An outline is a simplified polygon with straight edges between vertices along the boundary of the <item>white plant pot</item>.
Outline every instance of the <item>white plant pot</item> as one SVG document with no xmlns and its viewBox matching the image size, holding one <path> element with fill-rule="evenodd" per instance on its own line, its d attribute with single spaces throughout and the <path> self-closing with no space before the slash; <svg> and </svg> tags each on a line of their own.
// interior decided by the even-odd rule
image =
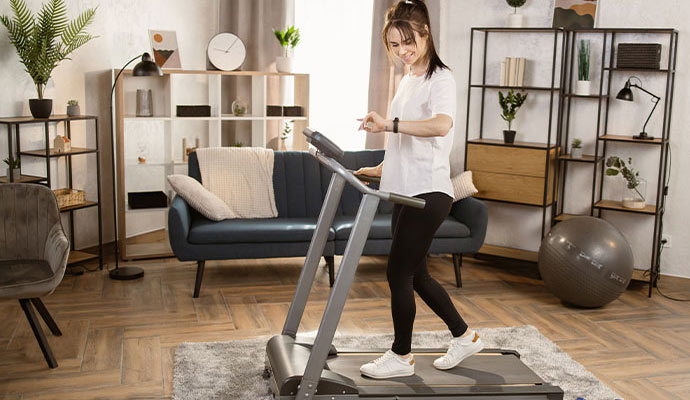
<svg viewBox="0 0 690 400">
<path fill-rule="evenodd" d="M 8 167 L 7 170 L 7 175 L 8 181 L 11 175 L 13 181 L 16 182 L 18 182 L 20 180 L 21 176 L 21 171 L 19 168 L 13 169 L 12 169 Z"/>
<path fill-rule="evenodd" d="M 293 61 L 292 57 L 277 57 L 276 60 L 276 68 L 278 72 L 286 72 L 288 73 L 293 71 Z"/>
<path fill-rule="evenodd" d="M 638 197 L 624 197 L 622 201 L 622 203 L 623 207 L 631 209 L 640 209 L 645 208 L 646 204 L 645 200 Z"/>
<path fill-rule="evenodd" d="M 514 28 L 518 28 L 523 27 L 523 15 L 514 13 L 508 15 L 508 27 Z"/>
<path fill-rule="evenodd" d="M 577 159 L 581 159 L 582 157 L 582 148 L 571 148 L 571 157 Z"/>
<path fill-rule="evenodd" d="M 578 95 L 587 96 L 591 94 L 591 81 L 583 80 L 578 80 L 576 83 L 575 94 Z"/>
</svg>

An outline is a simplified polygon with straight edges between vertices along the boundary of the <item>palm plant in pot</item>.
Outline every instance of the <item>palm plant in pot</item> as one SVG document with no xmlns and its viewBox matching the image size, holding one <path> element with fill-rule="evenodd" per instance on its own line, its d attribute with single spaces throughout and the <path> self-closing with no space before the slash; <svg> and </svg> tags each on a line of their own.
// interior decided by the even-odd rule
<svg viewBox="0 0 690 400">
<path fill-rule="evenodd" d="M 10 177 L 12 177 L 12 181 L 16 182 L 20 180 L 21 176 L 20 163 L 20 159 L 18 156 L 14 156 L 11 163 L 9 156 L 3 160 L 8 166 L 7 170 L 7 174 L 8 182 Z"/>
<path fill-rule="evenodd" d="M 294 49 L 300 40 L 300 36 L 299 29 L 289 25 L 285 30 L 281 30 L 273 29 L 273 32 L 280 44 L 284 49 L 284 56 L 278 57 L 276 59 L 276 69 L 280 72 L 292 72 L 292 59 L 289 54 L 289 49 Z"/>
<path fill-rule="evenodd" d="M 605 163 L 607 167 L 606 172 L 606 176 L 615 176 L 620 174 L 625 180 L 627 189 L 622 196 L 622 204 L 624 208 L 639 209 L 644 208 L 646 204 L 645 196 L 646 192 L 646 180 L 639 178 L 639 172 L 632 169 L 632 158 L 628 157 L 628 166 L 619 156 L 610 156 Z"/>
<path fill-rule="evenodd" d="M 505 143 L 509 144 L 514 142 L 516 131 L 511 130 L 512 121 L 516 118 L 516 114 L 527 98 L 528 94 L 515 93 L 512 88 L 505 96 L 501 91 L 498 92 L 499 98 L 499 105 L 501 106 L 502 110 L 501 118 L 505 120 L 508 124 L 508 130 L 503 130 L 504 140 Z"/>
<path fill-rule="evenodd" d="M 7 29 L 10 41 L 15 47 L 21 63 L 25 66 L 27 72 L 31 77 L 36 87 L 38 99 L 28 99 L 32 115 L 36 118 L 48 118 L 52 112 L 52 99 L 44 99 L 44 91 L 53 71 L 62 60 L 69 59 L 69 55 L 95 37 L 85 32 L 85 27 L 92 22 L 96 9 L 88 9 L 82 13 L 74 20 L 68 22 L 64 0 L 50 0 L 42 5 L 41 9 L 36 16 L 28 8 L 24 0 L 10 0 L 10 6 L 14 14 L 12 18 L 5 15 L 0 16 L 0 21 Z"/>
</svg>

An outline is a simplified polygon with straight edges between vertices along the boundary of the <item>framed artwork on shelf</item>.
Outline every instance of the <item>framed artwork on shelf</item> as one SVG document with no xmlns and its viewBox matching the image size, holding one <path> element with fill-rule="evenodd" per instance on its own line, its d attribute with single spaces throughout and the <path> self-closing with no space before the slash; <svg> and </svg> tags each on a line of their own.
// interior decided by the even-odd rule
<svg viewBox="0 0 690 400">
<path fill-rule="evenodd" d="M 554 10 L 552 27 L 556 28 L 560 27 L 568 29 L 590 29 L 594 28 L 598 0 L 555 0 L 554 6 Z"/>
<path fill-rule="evenodd" d="M 154 60 L 159 67 L 169 69 L 181 69 L 181 62 L 177 40 L 175 31 L 149 30 L 149 34 Z"/>
</svg>

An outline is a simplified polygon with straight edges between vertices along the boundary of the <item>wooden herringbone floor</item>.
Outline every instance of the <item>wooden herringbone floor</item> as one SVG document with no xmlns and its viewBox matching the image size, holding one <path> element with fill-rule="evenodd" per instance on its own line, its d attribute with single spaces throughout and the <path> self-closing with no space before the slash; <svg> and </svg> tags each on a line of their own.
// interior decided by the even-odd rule
<svg viewBox="0 0 690 400">
<path fill-rule="evenodd" d="M 43 300 L 63 331 L 63 337 L 48 336 L 60 368 L 48 369 L 17 301 L 0 301 L 0 399 L 82 399 L 169 398 L 172 390 L 172 376 L 175 348 L 180 342 L 223 341 L 269 335 L 280 331 L 301 267 L 301 258 L 208 262 L 200 299 L 192 299 L 192 293 L 196 264 L 171 260 L 140 262 L 147 275 L 140 281 L 124 282 L 108 280 L 106 271 L 66 277 L 55 293 Z M 501 261 L 484 261 L 466 258 L 463 266 L 464 288 L 455 289 L 450 257 L 431 257 L 430 269 L 448 290 L 466 320 L 474 327 L 493 327 L 531 324 L 615 390 L 627 399 L 688 399 L 690 393 L 690 304 L 670 301 L 655 293 L 651 300 L 646 295 L 646 286 L 634 286 L 620 298 L 601 310 L 583 310 L 565 307 L 534 278 L 535 267 L 522 267 Z M 385 257 L 363 257 L 339 329 L 343 333 L 392 332 L 389 310 L 389 293 L 385 277 Z M 301 329 L 316 330 L 329 292 L 326 269 L 321 267 Z M 416 330 L 443 330 L 443 323 L 419 300 Z M 666 278 L 661 283 L 667 292 L 686 297 L 690 291 L 690 281 Z"/>
</svg>

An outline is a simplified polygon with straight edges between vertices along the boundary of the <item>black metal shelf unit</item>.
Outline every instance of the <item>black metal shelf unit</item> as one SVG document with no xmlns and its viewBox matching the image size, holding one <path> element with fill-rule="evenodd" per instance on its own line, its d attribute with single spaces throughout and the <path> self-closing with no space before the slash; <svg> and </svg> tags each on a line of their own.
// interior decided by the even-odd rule
<svg viewBox="0 0 690 400">
<path fill-rule="evenodd" d="M 594 155 L 586 156 L 592 165 L 592 178 L 590 216 L 602 217 L 602 211 L 625 212 L 635 214 L 654 216 L 654 230 L 652 238 L 652 254 L 648 278 L 649 289 L 648 293 L 650 297 L 659 275 L 662 231 L 666 196 L 668 189 L 666 182 L 668 172 L 667 167 L 675 77 L 678 36 L 678 30 L 667 28 L 652 29 L 636 28 L 614 29 L 600 28 L 594 29 L 568 31 L 569 50 L 567 76 L 564 88 L 564 96 L 566 104 L 561 124 L 561 134 L 557 140 L 561 149 L 558 171 L 559 184 L 553 188 L 559 191 L 560 204 L 552 210 L 553 224 L 573 216 L 563 212 L 566 198 L 565 187 L 569 161 L 578 161 L 566 154 L 566 147 L 569 142 L 571 102 L 575 99 L 584 97 L 598 99 L 595 148 Z M 651 140 L 642 140 L 634 139 L 632 134 L 628 135 L 609 134 L 608 128 L 610 99 L 613 94 L 611 86 L 612 76 L 619 72 L 629 72 L 665 75 L 666 85 L 664 96 L 663 122 L 661 136 Z M 620 202 L 603 199 L 605 165 L 603 161 L 607 155 L 607 146 L 609 142 L 625 143 L 635 145 L 659 146 L 659 156 L 658 179 L 655 205 L 648 205 L 642 209 L 625 209 Z M 659 69 L 620 68 L 615 65 L 616 43 L 616 35 L 631 34 L 660 35 L 668 37 L 668 56 L 665 66 Z M 575 71 L 575 58 L 576 38 L 582 33 L 602 35 L 600 78 L 598 93 L 588 96 L 580 96 L 572 94 L 572 82 Z"/>
<path fill-rule="evenodd" d="M 565 68 L 565 59 L 567 51 L 567 35 L 565 30 L 561 28 L 512 28 L 472 27 L 470 41 L 469 67 L 467 107 L 465 153 L 464 166 L 467 170 L 468 156 L 468 144 L 484 139 L 484 128 L 485 102 L 487 90 L 496 89 L 511 89 L 535 92 L 549 97 L 549 104 L 548 123 L 545 129 L 544 142 L 537 144 L 539 148 L 545 149 L 544 184 L 543 200 L 539 206 L 542 210 L 541 239 L 546 233 L 552 218 L 547 218 L 547 209 L 556 207 L 558 200 L 555 196 L 547 200 L 550 191 L 549 182 L 556 187 L 555 176 L 550 176 L 549 171 L 554 159 L 551 155 L 551 149 L 555 147 L 557 139 L 560 135 L 560 122 L 563 100 L 562 91 Z M 551 56 L 551 67 L 550 86 L 507 86 L 489 83 L 486 78 L 487 64 L 487 52 L 489 35 L 509 35 L 526 34 L 552 35 L 553 39 L 553 48 Z M 473 55 L 476 45 L 475 36 L 483 35 L 482 41 L 483 51 L 480 83 L 473 83 L 473 68 L 474 62 Z M 478 138 L 470 135 L 470 127 L 472 96 L 479 91 L 481 98 L 479 113 L 479 127 Z M 508 201 L 489 199 L 483 199 L 498 203 L 534 206 L 533 204 L 519 203 Z M 484 246 L 512 252 L 516 249 L 505 248 L 498 246 Z M 511 147 L 526 147 L 523 145 L 516 145 L 497 143 L 499 145 Z M 556 114 L 554 120 L 554 106 L 556 106 Z M 534 258 L 530 253 L 530 260 Z M 557 149 L 554 154 L 557 158 Z"/>
<path fill-rule="evenodd" d="M 65 157 L 67 170 L 68 187 L 73 189 L 72 162 L 72 157 L 79 155 L 96 154 L 97 201 L 89 201 L 59 208 L 61 213 L 68 213 L 70 224 L 70 254 L 67 265 L 72 265 L 98 259 L 100 269 L 103 268 L 102 224 L 100 155 L 99 144 L 98 122 L 96 116 L 83 115 L 77 116 L 55 115 L 45 119 L 37 119 L 30 117 L 20 117 L 0 118 L 0 124 L 7 126 L 8 148 L 8 157 L 11 165 L 15 156 L 22 157 L 33 157 L 45 159 L 46 171 L 46 176 L 22 175 L 16 183 L 35 183 L 44 184 L 52 188 L 50 159 Z M 96 147 L 92 148 L 74 148 L 70 151 L 64 152 L 58 152 L 50 148 L 50 139 L 49 130 L 51 123 L 56 125 L 63 123 L 65 135 L 71 141 L 71 125 L 72 121 L 93 121 Z M 74 211 L 97 206 L 98 214 L 98 255 L 75 250 L 74 225 Z M 21 151 L 20 140 L 20 126 L 41 124 L 43 128 L 45 148 L 34 150 Z M 0 177 L 0 182 L 15 183 L 11 173 L 6 177 Z"/>
</svg>

